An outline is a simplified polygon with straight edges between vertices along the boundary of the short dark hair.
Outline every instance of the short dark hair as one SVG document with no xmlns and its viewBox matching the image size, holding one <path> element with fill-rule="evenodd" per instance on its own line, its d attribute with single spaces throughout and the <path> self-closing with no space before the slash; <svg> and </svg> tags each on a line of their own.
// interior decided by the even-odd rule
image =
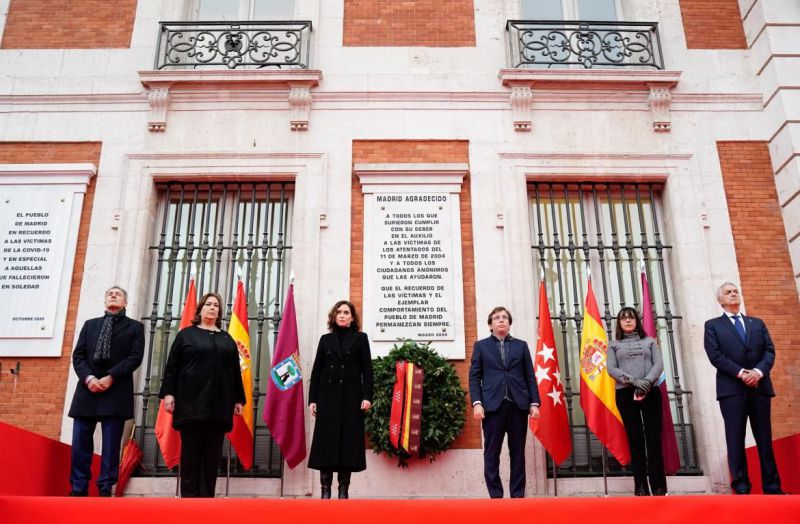
<svg viewBox="0 0 800 524">
<path fill-rule="evenodd" d="M 622 329 L 620 320 L 623 318 L 634 318 L 636 323 L 635 331 L 639 336 L 641 338 L 645 338 L 648 336 L 645 331 L 640 317 L 637 311 L 631 307 L 623 307 L 618 313 L 616 319 L 617 320 L 616 324 L 615 335 L 617 340 L 621 340 L 624 338 L 625 334 Z"/>
<path fill-rule="evenodd" d="M 341 305 L 347 305 L 350 310 L 353 319 L 350 327 L 358 331 L 360 330 L 360 320 L 356 308 L 350 301 L 344 300 L 340 300 L 334 304 L 328 315 L 328 327 L 329 331 L 333 331 L 337 325 L 335 320 L 337 311 Z"/>
<path fill-rule="evenodd" d="M 222 324 L 221 322 L 223 314 L 223 301 L 221 296 L 218 293 L 210 292 L 203 295 L 199 301 L 198 301 L 194 317 L 191 322 L 195 327 L 201 323 L 201 311 L 207 300 L 212 297 L 216 298 L 220 306 L 219 315 L 217 318 L 215 323 L 217 328 L 221 329 Z"/>
<path fill-rule="evenodd" d="M 502 311 L 506 313 L 508 317 L 509 321 L 509 326 L 513 324 L 513 319 L 510 311 L 506 308 L 502 306 L 499 306 L 492 309 L 489 314 L 487 320 L 487 325 L 491 325 L 492 321 L 492 317 L 497 313 Z"/>
</svg>

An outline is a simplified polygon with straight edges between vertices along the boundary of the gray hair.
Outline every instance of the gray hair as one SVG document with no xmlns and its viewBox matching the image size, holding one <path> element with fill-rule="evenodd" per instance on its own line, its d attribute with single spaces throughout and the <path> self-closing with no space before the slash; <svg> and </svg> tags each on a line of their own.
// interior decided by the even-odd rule
<svg viewBox="0 0 800 524">
<path fill-rule="evenodd" d="M 119 286 L 115 285 L 109 288 L 105 291 L 104 296 L 106 296 L 111 290 L 116 289 L 122 292 L 124 300 L 127 301 L 128 295 L 127 291 L 123 288 Z"/>
<path fill-rule="evenodd" d="M 716 294 L 716 298 L 719 299 L 722 297 L 723 289 L 727 286 L 732 286 L 739 290 L 738 286 L 734 283 L 727 281 L 721 284 L 717 289 Z"/>
</svg>

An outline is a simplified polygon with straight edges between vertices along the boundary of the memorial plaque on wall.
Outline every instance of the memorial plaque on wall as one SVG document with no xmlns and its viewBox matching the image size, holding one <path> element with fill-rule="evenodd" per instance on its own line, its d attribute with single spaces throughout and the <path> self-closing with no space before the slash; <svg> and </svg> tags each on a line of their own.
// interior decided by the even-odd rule
<svg viewBox="0 0 800 524">
<path fill-rule="evenodd" d="M 38 188 L 6 187 L 5 197 L 0 204 L 0 229 L 3 239 L 0 243 L 0 302 L 5 306 L 0 311 L 0 332 L 4 338 L 48 338 L 53 336 L 58 292 L 67 243 L 67 229 L 71 212 L 72 194 L 58 189 Z"/>
<path fill-rule="evenodd" d="M 92 164 L 22 165 L 0 165 L 0 267 L 0 356 L 61 356 L 71 284 L 83 198 L 89 181 L 96 171 Z"/>
<path fill-rule="evenodd" d="M 377 173 L 359 172 L 364 196 L 364 278 L 363 329 L 370 337 L 374 356 L 384 356 L 401 339 L 410 339 L 425 343 L 430 342 L 437 352 L 450 359 L 464 358 L 465 351 L 463 279 L 461 252 L 460 194 L 463 172 L 432 175 L 426 172 L 423 185 L 416 173 L 386 176 L 380 165 Z"/>
<path fill-rule="evenodd" d="M 453 276 L 452 231 L 449 194 L 408 193 L 404 194 L 378 194 L 375 198 L 378 210 L 373 217 L 373 241 L 379 251 L 375 266 L 375 281 L 379 287 L 375 331 L 372 335 L 373 340 L 394 340 L 401 338 L 420 340 L 453 340 L 454 281 Z"/>
</svg>

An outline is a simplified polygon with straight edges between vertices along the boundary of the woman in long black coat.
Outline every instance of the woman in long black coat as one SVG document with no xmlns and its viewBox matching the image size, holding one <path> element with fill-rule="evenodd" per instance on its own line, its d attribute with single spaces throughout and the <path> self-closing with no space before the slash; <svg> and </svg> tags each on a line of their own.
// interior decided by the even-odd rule
<svg viewBox="0 0 800 524">
<path fill-rule="evenodd" d="M 347 498 L 351 473 L 366 470 L 364 419 L 364 411 L 370 408 L 373 397 L 373 374 L 368 335 L 359 331 L 359 321 L 357 312 L 353 304 L 347 301 L 338 301 L 328 314 L 328 327 L 330 332 L 320 338 L 309 384 L 309 408 L 316 421 L 309 460 L 309 468 L 320 470 L 321 498 L 330 498 L 333 472 L 338 472 L 340 499 Z"/>
<path fill-rule="evenodd" d="M 173 427 L 181 432 L 181 497 L 214 497 L 217 474 L 221 457 L 225 434 L 233 429 L 233 415 L 241 415 L 246 401 L 241 375 L 237 345 L 231 336 L 221 329 L 221 297 L 215 293 L 209 293 L 200 298 L 192 325 L 180 331 L 173 342 L 165 369 L 159 396 L 164 399 L 165 410 L 173 414 Z"/>
</svg>

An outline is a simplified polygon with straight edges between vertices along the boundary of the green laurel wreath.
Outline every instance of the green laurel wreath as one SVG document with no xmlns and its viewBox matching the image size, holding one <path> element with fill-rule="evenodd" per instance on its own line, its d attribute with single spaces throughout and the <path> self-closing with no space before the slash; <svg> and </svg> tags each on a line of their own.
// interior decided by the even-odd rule
<svg viewBox="0 0 800 524">
<path fill-rule="evenodd" d="M 389 423 L 393 391 L 395 380 L 395 361 L 400 360 L 407 360 L 423 368 L 424 372 L 420 452 L 420 456 L 428 459 L 432 463 L 438 455 L 447 450 L 462 431 L 465 423 L 466 391 L 462 388 L 455 368 L 443 357 L 435 352 L 429 343 L 425 344 L 410 340 L 400 340 L 401 346 L 395 344 L 386 357 L 373 360 L 374 388 L 374 397 L 372 406 L 365 418 L 365 428 L 368 433 L 369 441 L 374 452 L 398 458 L 398 466 L 407 467 L 410 455 L 393 447 L 389 439 Z"/>
</svg>

